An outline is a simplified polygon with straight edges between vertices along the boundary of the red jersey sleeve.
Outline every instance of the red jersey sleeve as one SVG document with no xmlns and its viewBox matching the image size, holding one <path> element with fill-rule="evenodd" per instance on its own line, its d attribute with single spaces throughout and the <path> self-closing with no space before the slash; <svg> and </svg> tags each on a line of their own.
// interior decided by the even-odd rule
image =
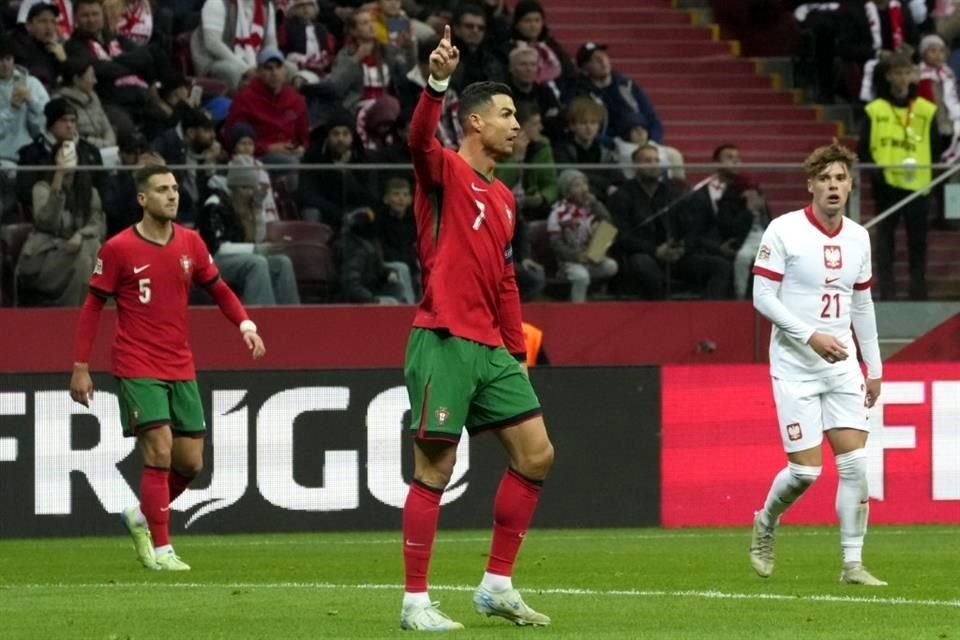
<svg viewBox="0 0 960 640">
<path fill-rule="evenodd" d="M 444 149 L 436 137 L 436 132 L 439 125 L 443 104 L 444 94 L 427 87 L 423 92 L 417 104 L 410 123 L 408 140 L 414 166 L 416 178 L 424 190 L 443 183 Z"/>
<path fill-rule="evenodd" d="M 193 244 L 193 260 L 195 267 L 193 274 L 193 282 L 197 285 L 203 287 L 208 287 L 214 284 L 220 277 L 219 271 L 214 261 L 205 244 L 198 234 L 192 232 L 191 236 Z"/>
<path fill-rule="evenodd" d="M 516 275 L 512 247 L 509 243 L 504 250 L 504 257 L 505 263 L 504 274 L 499 287 L 499 309 L 501 338 L 507 350 L 519 360 L 525 361 L 526 353 L 526 345 L 523 335 L 519 290 L 516 280 Z M 517 209 L 515 201 L 511 199 L 510 204 L 513 211 Z"/>
<path fill-rule="evenodd" d="M 123 267 L 124 260 L 115 243 L 107 242 L 100 248 L 90 280 L 90 287 L 92 292 L 102 298 L 110 297 L 115 294 Z"/>
</svg>

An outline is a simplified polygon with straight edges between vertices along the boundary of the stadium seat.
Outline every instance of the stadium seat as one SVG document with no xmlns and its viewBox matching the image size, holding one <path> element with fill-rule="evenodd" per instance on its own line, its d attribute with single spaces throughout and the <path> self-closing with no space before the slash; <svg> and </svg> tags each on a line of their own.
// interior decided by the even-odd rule
<svg viewBox="0 0 960 640">
<path fill-rule="evenodd" d="M 0 263 L 0 293 L 2 293 L 2 306 L 17 306 L 16 273 L 16 266 L 20 253 L 27 238 L 33 229 L 33 225 L 29 223 L 15 223 L 0 226 L 0 256 L 2 256 L 2 263 Z"/>
<path fill-rule="evenodd" d="M 292 261 L 302 304 L 333 302 L 336 293 L 338 277 L 334 259 L 333 250 L 326 244 L 297 241 L 284 244 L 282 250 Z"/>
<path fill-rule="evenodd" d="M 266 225 L 266 238 L 267 242 L 291 243 L 306 243 L 328 245 L 334 235 L 333 229 L 324 223 L 293 220 L 280 220 L 271 222 Z"/>
</svg>

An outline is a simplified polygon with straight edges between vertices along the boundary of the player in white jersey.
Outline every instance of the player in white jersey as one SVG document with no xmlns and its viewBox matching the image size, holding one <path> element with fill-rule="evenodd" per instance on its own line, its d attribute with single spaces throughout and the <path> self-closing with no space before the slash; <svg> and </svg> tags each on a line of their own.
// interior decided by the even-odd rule
<svg viewBox="0 0 960 640">
<path fill-rule="evenodd" d="M 764 233 L 754 266 L 754 307 L 773 323 L 770 347 L 771 376 L 780 429 L 788 464 L 774 479 L 763 508 L 756 513 L 750 553 L 751 565 L 762 578 L 771 576 L 774 566 L 774 538 L 781 514 L 819 477 L 822 465 L 822 442 L 824 432 L 833 450 L 839 477 L 835 508 L 839 519 L 843 565 L 840 579 L 843 583 L 882 586 L 887 584 L 868 573 L 862 563 L 862 550 L 867 522 L 869 493 L 867 484 L 865 447 L 869 429 L 867 412 L 880 395 L 882 371 L 873 301 L 870 290 L 872 276 L 869 232 L 843 215 L 852 184 L 851 170 L 856 155 L 836 143 L 816 149 L 804 162 L 812 201 L 809 206 L 774 219 Z M 851 325 L 856 335 L 867 371 L 865 380 L 858 363 Z"/>
</svg>

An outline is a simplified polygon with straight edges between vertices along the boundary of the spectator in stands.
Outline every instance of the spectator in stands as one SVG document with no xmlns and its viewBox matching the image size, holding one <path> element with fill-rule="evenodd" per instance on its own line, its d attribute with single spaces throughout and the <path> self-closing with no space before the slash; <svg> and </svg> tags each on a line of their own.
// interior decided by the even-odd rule
<svg viewBox="0 0 960 640">
<path fill-rule="evenodd" d="M 881 68 L 886 70 L 885 81 L 877 86 L 878 97 L 867 105 L 859 140 L 859 157 L 864 162 L 891 167 L 870 172 L 875 208 L 878 214 L 917 192 L 923 194 L 878 224 L 878 232 L 874 248 L 876 262 L 877 292 L 879 299 L 893 299 L 897 293 L 894 276 L 895 235 L 900 219 L 904 218 L 907 234 L 910 279 L 908 296 L 915 301 L 927 299 L 926 279 L 927 219 L 930 208 L 930 198 L 927 188 L 932 179 L 932 171 L 928 169 L 913 169 L 917 166 L 929 166 L 940 154 L 940 139 L 936 116 L 936 106 L 922 97 L 917 97 L 917 87 L 913 80 L 914 68 L 909 57 L 899 54 L 890 57 Z"/>
<path fill-rule="evenodd" d="M 21 0 L 17 17 L 17 24 L 26 24 L 29 20 L 30 13 L 35 5 L 44 4 L 52 4 L 58 7 L 55 24 L 59 40 L 66 40 L 71 37 L 74 26 L 74 12 L 75 0 Z"/>
<path fill-rule="evenodd" d="M 602 102 L 606 109 L 607 118 L 602 134 L 612 137 L 625 137 L 629 135 L 627 124 L 629 115 L 640 112 L 647 124 L 648 137 L 655 142 L 660 142 L 663 137 L 663 128 L 655 109 L 645 92 L 630 79 L 614 71 L 605 45 L 594 42 L 587 42 L 577 51 L 577 64 L 582 74 L 581 83 L 576 91 L 590 95 Z"/>
<path fill-rule="evenodd" d="M 591 281 L 607 280 L 617 274 L 618 268 L 617 261 L 605 255 L 599 262 L 592 261 L 586 254 L 596 222 L 612 220 L 609 211 L 591 192 L 588 177 L 582 172 L 569 168 L 561 173 L 558 180 L 562 199 L 556 202 L 548 218 L 547 225 L 551 248 L 556 256 L 560 272 L 571 284 L 571 301 L 577 303 L 585 302 Z"/>
<path fill-rule="evenodd" d="M 400 102 L 401 109 L 412 112 L 426 85 L 429 74 L 429 56 L 436 48 L 439 43 L 439 38 L 433 37 L 419 43 L 418 50 L 417 64 L 397 83 L 396 94 Z M 437 133 L 441 143 L 448 148 L 458 148 L 462 132 L 458 116 L 459 96 L 454 89 L 449 88 L 444 93 L 444 101 L 440 124 Z"/>
<path fill-rule="evenodd" d="M 617 186 L 622 180 L 622 173 L 616 170 L 616 153 L 612 148 L 600 140 L 599 133 L 601 123 L 604 117 L 604 106 L 587 96 L 580 96 L 572 101 L 567 110 L 567 125 L 571 136 L 557 143 L 554 151 L 557 163 L 582 165 L 591 164 L 611 164 L 610 170 L 592 169 L 585 171 L 589 178 L 592 191 L 602 202 L 616 191 Z"/>
<path fill-rule="evenodd" d="M 154 36 L 155 25 L 157 16 L 150 0 L 104 0 L 103 3 L 108 30 L 140 46 L 146 46 Z"/>
<path fill-rule="evenodd" d="M 14 64 L 14 52 L 12 43 L 8 37 L 0 35 L 0 161 L 17 162 L 19 149 L 44 132 L 45 121 L 44 109 L 49 99 L 47 92 L 40 80 L 32 75 L 25 69 Z"/>
<path fill-rule="evenodd" d="M 178 169 L 174 171 L 179 186 L 180 200 L 178 219 L 181 223 L 192 225 L 196 217 L 197 210 L 206 199 L 207 182 L 212 174 L 211 170 L 205 167 L 218 162 L 222 152 L 220 144 L 216 139 L 213 121 L 207 113 L 197 108 L 185 112 L 179 124 L 163 133 L 151 143 L 151 148 L 164 159 L 166 165 L 173 167 L 188 165 L 190 169 Z"/>
<path fill-rule="evenodd" d="M 258 170 L 251 157 L 232 160 L 224 186 L 219 179 L 214 181 L 215 186 L 203 204 L 197 220 L 197 228 L 224 279 L 240 296 L 246 305 L 297 305 L 300 301 L 292 262 L 288 256 L 277 253 L 263 253 L 267 248 L 256 245 L 257 228 L 263 225 Z"/>
<path fill-rule="evenodd" d="M 139 222 L 142 217 L 142 211 L 136 199 L 137 188 L 133 174 L 136 168 L 151 164 L 158 165 L 165 164 L 163 158 L 151 150 L 145 137 L 138 132 L 123 132 L 118 137 L 118 148 L 121 168 L 107 182 L 102 197 L 106 219 L 106 237 L 109 238 L 130 226 Z"/>
<path fill-rule="evenodd" d="M 391 45 L 396 48 L 397 62 L 406 68 L 412 67 L 416 58 L 417 37 L 414 33 L 413 22 L 404 11 L 401 0 L 378 0 L 370 5 L 370 9 L 377 41 L 383 45 Z M 425 36 L 433 32 L 428 26 L 422 25 L 426 30 Z"/>
<path fill-rule="evenodd" d="M 60 11 L 55 4 L 38 3 L 33 5 L 28 11 L 24 29 L 14 31 L 14 51 L 17 64 L 23 66 L 35 77 L 40 80 L 49 92 L 57 87 L 60 66 L 66 59 L 66 53 L 57 32 L 57 19 L 60 15 Z"/>
<path fill-rule="evenodd" d="M 621 267 L 621 280 L 626 291 L 643 299 L 652 300 L 663 298 L 665 290 L 665 279 L 675 264 L 683 257 L 684 249 L 672 229 L 673 221 L 670 207 L 676 203 L 683 193 L 663 179 L 663 173 L 660 167 L 659 148 L 648 143 L 636 148 L 631 157 L 635 167 L 634 177 L 622 184 L 620 189 L 610 198 L 609 207 L 618 231 L 612 251 Z"/>
<path fill-rule="evenodd" d="M 634 152 L 642 146 L 651 145 L 657 148 L 661 166 L 669 179 L 685 180 L 686 176 L 683 157 L 679 150 L 673 147 L 656 143 L 649 138 L 649 129 L 650 125 L 643 113 L 638 111 L 630 114 L 626 117 L 624 125 L 627 132 L 626 137 L 615 137 L 614 142 L 619 164 L 627 164 L 632 162 Z M 624 175 L 628 178 L 633 177 L 634 172 L 633 168 L 624 168 Z"/>
<path fill-rule="evenodd" d="M 107 29 L 104 11 L 100 0 L 74 0 L 76 22 L 72 36 L 65 46 L 69 58 L 94 57 L 94 67 L 98 82 L 97 86 L 104 103 L 123 106 L 136 121 L 146 108 L 147 90 L 160 71 L 169 67 L 169 63 L 163 60 L 161 55 L 154 55 L 151 49 L 110 33 Z"/>
<path fill-rule="evenodd" d="M 386 183 L 383 202 L 375 212 L 375 221 L 377 229 L 376 237 L 383 254 L 383 259 L 386 266 L 399 272 L 405 268 L 409 275 L 415 298 L 419 298 L 420 287 L 419 283 L 420 275 L 416 244 L 417 240 L 416 225 L 412 208 L 412 192 L 409 180 L 405 178 L 390 178 Z"/>
<path fill-rule="evenodd" d="M 750 285 L 753 266 L 760 247 L 763 233 L 771 219 L 766 200 L 758 185 L 748 182 L 743 190 L 744 203 L 752 215 L 752 220 L 750 228 L 738 249 L 734 261 L 734 289 L 737 299 L 746 299 L 752 292 Z"/>
<path fill-rule="evenodd" d="M 742 192 L 749 183 L 739 172 L 740 156 L 738 147 L 731 144 L 723 144 L 714 149 L 713 160 L 720 166 L 717 172 L 699 185 L 678 210 L 676 228 L 679 239 L 683 241 L 684 254 L 677 264 L 677 274 L 681 279 L 697 284 L 702 296 L 709 299 L 726 299 L 733 296 L 733 262 L 753 223 L 754 214 L 747 206 Z"/>
<path fill-rule="evenodd" d="M 486 14 L 487 22 L 487 41 L 493 47 L 502 50 L 509 50 L 512 30 L 512 17 L 506 0 L 482 0 L 482 6 Z"/>
<path fill-rule="evenodd" d="M 230 92 L 235 92 L 247 77 L 252 77 L 257 70 L 259 53 L 265 49 L 274 49 L 278 47 L 276 20 L 276 6 L 272 0 L 205 0 L 201 15 L 201 24 L 192 34 L 190 48 L 195 68 L 200 75 L 210 76 L 225 82 Z"/>
<path fill-rule="evenodd" d="M 345 216 L 344 229 L 339 239 L 342 262 L 340 270 L 340 285 L 345 301 L 350 303 L 413 304 L 415 300 L 409 272 L 405 263 L 393 263 L 392 268 L 384 263 L 382 251 L 376 240 L 377 230 L 374 213 L 369 207 L 351 212 Z"/>
<path fill-rule="evenodd" d="M 507 82 L 507 62 L 501 51 L 487 43 L 486 38 L 487 17 L 484 9 L 478 5 L 466 3 L 459 6 L 454 15 L 453 33 L 454 37 L 453 42 L 460 52 L 460 63 L 451 80 L 451 86 L 458 91 L 475 82 L 484 81 Z"/>
<path fill-rule="evenodd" d="M 958 96 L 956 77 L 946 62 L 947 56 L 946 44 L 941 37 L 935 34 L 923 36 L 920 46 L 921 61 L 919 67 L 918 95 L 926 99 L 937 106 L 936 118 L 941 148 L 945 150 L 943 157 L 943 162 L 953 162 L 960 158 L 960 96 Z"/>
<path fill-rule="evenodd" d="M 314 120 L 322 124 L 339 106 L 355 112 L 388 92 L 395 93 L 393 89 L 397 81 L 405 75 L 408 70 L 395 47 L 378 42 L 371 12 L 365 9 L 356 11 L 347 19 L 348 38 L 338 54 L 330 74 L 309 88 L 309 95 L 323 102 L 317 109 L 311 104 L 312 113 L 317 110 Z"/>
<path fill-rule="evenodd" d="M 257 142 L 256 149 L 257 157 L 267 164 L 297 164 L 309 143 L 309 127 L 305 100 L 301 94 L 287 84 L 287 71 L 282 53 L 276 48 L 265 48 L 260 51 L 257 77 L 253 79 L 236 94 L 223 128 L 229 133 L 233 124 L 237 122 L 246 122 L 254 128 Z"/>
<path fill-rule="evenodd" d="M 156 100 L 151 100 L 145 113 L 141 120 L 139 129 L 148 140 L 155 138 L 165 131 L 176 127 L 185 112 L 200 106 L 197 95 L 192 95 L 193 85 L 181 74 L 176 72 L 162 77 L 156 90 L 157 94 Z"/>
<path fill-rule="evenodd" d="M 550 34 L 546 22 L 546 15 L 541 4 L 535 0 L 520 0 L 515 6 L 513 16 L 513 46 L 522 41 L 536 49 L 540 55 L 536 82 L 545 83 L 555 82 L 559 89 L 574 80 L 576 71 L 569 56 L 563 48 Z"/>
<path fill-rule="evenodd" d="M 77 115 L 75 109 L 64 98 L 55 98 L 46 103 L 44 110 L 46 131 L 36 137 L 33 142 L 19 149 L 19 164 L 25 166 L 50 166 L 54 164 L 56 149 L 64 142 L 73 142 L 79 167 L 95 167 L 103 164 L 98 148 L 77 136 Z M 17 194 L 18 200 L 28 216 L 32 210 L 33 198 L 33 186 L 40 178 L 41 173 L 22 171 L 17 173 Z M 96 170 L 82 172 L 92 177 L 97 194 L 102 193 L 108 177 L 105 172 Z"/>
<path fill-rule="evenodd" d="M 556 93 L 549 85 L 536 82 L 539 54 L 537 50 L 524 43 L 519 43 L 509 54 L 509 67 L 510 79 L 509 84 L 511 88 L 516 106 L 519 108 L 522 103 L 532 103 L 536 105 L 546 136 L 552 140 L 559 140 L 563 134 L 561 107 Z"/>
<path fill-rule="evenodd" d="M 233 125 L 228 137 L 232 145 L 232 153 L 231 162 L 235 164 L 246 162 L 243 158 L 249 158 L 258 170 L 258 182 L 260 207 L 262 214 L 257 218 L 258 222 L 255 235 L 255 242 L 263 242 L 266 238 L 266 225 L 279 219 L 278 208 L 270 176 L 260 161 L 255 159 L 256 139 L 256 130 L 246 122 L 238 122 Z"/>
<path fill-rule="evenodd" d="M 105 235 L 105 220 L 100 197 L 94 186 L 93 175 L 88 171 L 77 171 L 78 163 L 76 144 L 71 139 L 56 145 L 53 150 L 53 161 L 56 168 L 52 173 L 42 175 L 32 187 L 32 204 L 34 228 L 25 242 L 17 263 L 16 274 L 20 303 L 38 306 L 80 306 L 86 297 L 89 279 L 93 271 L 98 252 Z"/>
<path fill-rule="evenodd" d="M 291 0 L 287 7 L 281 31 L 280 47 L 286 55 L 286 61 L 297 69 L 293 77 L 293 84 L 297 87 L 314 84 L 329 74 L 336 52 L 336 41 L 318 17 L 318 10 L 317 0 Z"/>
<path fill-rule="evenodd" d="M 542 135 L 543 128 L 540 114 L 535 103 L 520 103 L 516 113 L 521 129 L 514 141 L 513 155 L 510 161 L 498 163 L 495 172 L 496 176 L 513 190 L 517 206 L 527 220 L 541 220 L 547 217 L 559 196 L 556 170 L 553 166 L 554 158 L 550 140 Z M 535 168 L 527 168 L 526 164 L 535 165 L 546 165 Z"/>
<path fill-rule="evenodd" d="M 57 95 L 69 101 L 78 114 L 77 127 L 80 136 L 101 150 L 101 156 L 111 154 L 115 165 L 118 158 L 116 135 L 95 91 L 97 81 L 91 55 L 69 59 L 63 66 L 63 87 Z"/>
<path fill-rule="evenodd" d="M 529 223 L 522 211 L 516 213 L 513 237 L 511 241 L 515 274 L 521 301 L 526 302 L 536 299 L 541 293 L 545 287 L 546 281 L 545 267 L 532 257 L 532 249 L 529 234 Z"/>
<path fill-rule="evenodd" d="M 911 11 L 905 11 L 899 2 L 894 7 L 891 0 L 869 0 L 865 2 L 852 2 L 847 5 L 847 13 L 843 21 L 844 28 L 838 40 L 838 53 L 842 58 L 864 66 L 859 96 L 862 101 L 869 102 L 876 95 L 877 63 L 887 60 L 893 53 L 902 53 L 911 57 L 919 44 L 919 34 Z M 881 70 L 880 76 L 881 82 L 884 74 Z"/>
<path fill-rule="evenodd" d="M 304 170 L 299 181 L 299 203 L 305 220 L 324 222 L 336 230 L 340 228 L 344 212 L 361 207 L 370 207 L 375 200 L 368 187 L 371 177 L 369 172 L 350 171 L 347 166 L 366 162 L 366 156 L 355 132 L 353 119 L 349 112 L 341 111 L 333 115 L 326 126 L 315 130 L 317 138 L 303 158 L 304 164 L 330 164 L 332 169 L 324 170 Z M 331 170 L 339 166 L 340 170 Z"/>
</svg>

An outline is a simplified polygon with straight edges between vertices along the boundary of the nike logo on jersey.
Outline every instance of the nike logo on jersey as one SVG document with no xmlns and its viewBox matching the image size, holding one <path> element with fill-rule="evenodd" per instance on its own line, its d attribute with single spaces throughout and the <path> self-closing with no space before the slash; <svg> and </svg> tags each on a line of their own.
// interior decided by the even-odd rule
<svg viewBox="0 0 960 640">
<path fill-rule="evenodd" d="M 133 269 L 134 274 L 138 274 L 147 269 L 152 265 L 148 264 L 138 267 L 135 266 Z"/>
<path fill-rule="evenodd" d="M 471 188 L 476 192 L 486 192 L 489 190 L 478 187 L 475 183 L 471 183 Z"/>
<path fill-rule="evenodd" d="M 841 278 L 837 277 L 834 277 L 836 278 L 826 278 L 824 283 L 828 285 L 838 281 Z"/>
</svg>

